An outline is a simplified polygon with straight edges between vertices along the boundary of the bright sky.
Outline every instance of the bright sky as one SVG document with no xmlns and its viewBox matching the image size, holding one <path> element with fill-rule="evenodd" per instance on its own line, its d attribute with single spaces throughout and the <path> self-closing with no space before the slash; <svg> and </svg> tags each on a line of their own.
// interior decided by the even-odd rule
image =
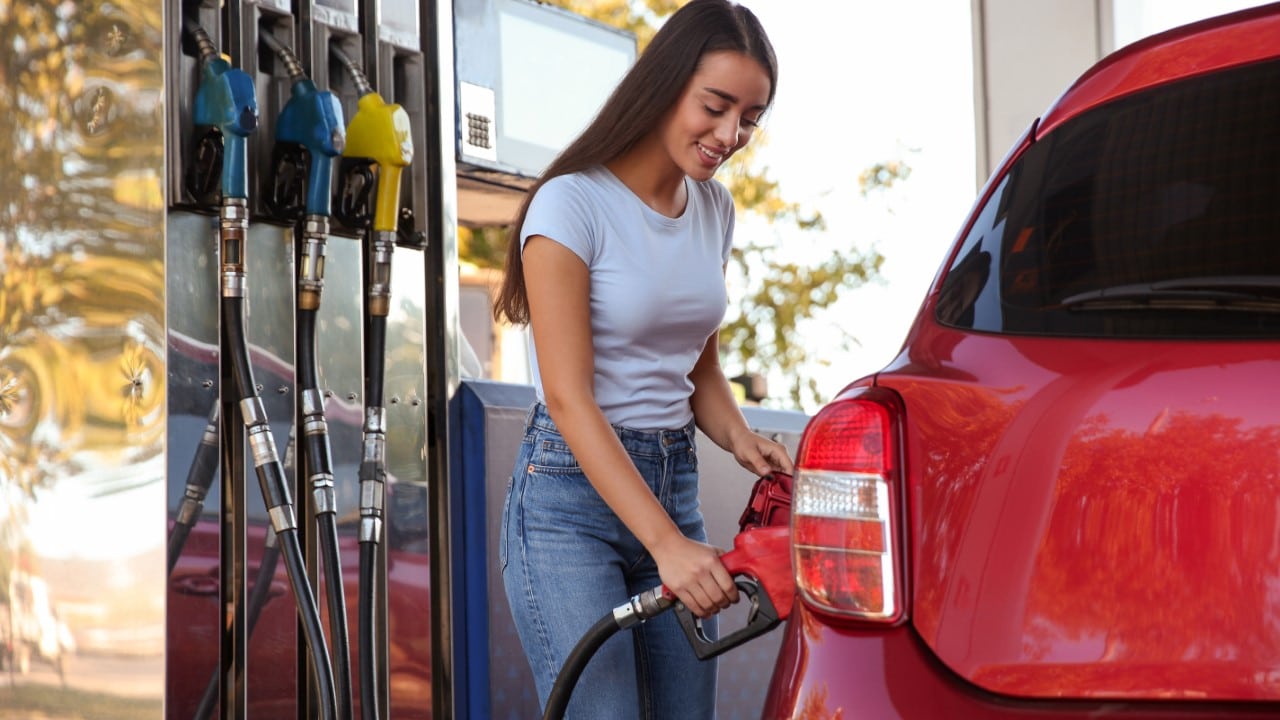
<svg viewBox="0 0 1280 720">
<path fill-rule="evenodd" d="M 780 77 L 775 105 L 766 123 L 769 142 L 758 154 L 789 200 L 820 209 L 829 226 L 822 236 L 775 228 L 743 216 L 738 233 L 783 233 L 779 240 L 789 257 L 819 256 L 833 247 L 877 247 L 885 257 L 881 282 L 853 291 L 807 335 L 813 338 L 856 337 L 859 343 L 840 351 L 832 341 L 828 368 L 809 369 L 825 399 L 853 380 L 882 368 L 896 354 L 934 276 L 976 196 L 970 0 L 913 0 L 909 2 L 849 2 L 834 0 L 738 0 L 755 12 L 769 33 L 779 59 Z M 1117 47 L 1183 23 L 1262 3 L 1258 0 L 1114 0 Z M 913 169 L 909 180 L 877 200 L 863 200 L 858 193 L 857 173 L 878 162 L 901 159 Z"/>
</svg>

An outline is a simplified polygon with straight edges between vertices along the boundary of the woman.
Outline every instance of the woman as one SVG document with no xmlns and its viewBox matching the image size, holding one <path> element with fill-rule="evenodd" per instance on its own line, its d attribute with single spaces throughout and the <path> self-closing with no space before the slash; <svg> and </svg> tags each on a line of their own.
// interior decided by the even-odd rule
<svg viewBox="0 0 1280 720">
<path fill-rule="evenodd" d="M 734 201 L 712 175 L 748 141 L 775 94 L 776 64 L 772 47 L 754 14 L 728 0 L 693 0 L 668 19 L 590 125 L 543 173 L 514 224 L 497 316 L 531 325 L 536 395 L 506 501 L 500 559 L 508 599 L 544 707 L 561 666 L 583 633 L 596 621 L 636 593 L 664 584 L 697 616 L 707 618 L 737 600 L 736 586 L 706 538 L 697 498 L 696 427 L 751 472 L 792 471 L 786 449 L 749 430 L 718 361 L 717 334 L 727 306 L 724 274 L 734 227 Z M 714 716 L 715 665 L 697 660 L 672 613 L 608 640 L 588 665 L 572 695 L 570 718 L 701 718 Z"/>
</svg>

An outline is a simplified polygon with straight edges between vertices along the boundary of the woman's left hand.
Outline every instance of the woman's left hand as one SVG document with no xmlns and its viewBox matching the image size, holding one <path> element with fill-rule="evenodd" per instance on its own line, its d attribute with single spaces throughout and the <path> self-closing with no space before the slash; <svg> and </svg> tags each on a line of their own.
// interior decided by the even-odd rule
<svg viewBox="0 0 1280 720">
<path fill-rule="evenodd" d="M 786 449 L 782 444 L 768 439 L 748 429 L 737 434 L 731 439 L 729 449 L 741 466 L 757 475 L 762 476 L 774 471 L 792 474 L 793 464 Z"/>
</svg>

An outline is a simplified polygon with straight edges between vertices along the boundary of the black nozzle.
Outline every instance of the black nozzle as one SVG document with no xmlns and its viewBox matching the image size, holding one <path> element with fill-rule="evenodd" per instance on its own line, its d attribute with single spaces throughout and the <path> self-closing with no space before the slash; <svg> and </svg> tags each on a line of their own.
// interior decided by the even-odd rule
<svg viewBox="0 0 1280 720">
<path fill-rule="evenodd" d="M 756 581 L 748 577 L 739 577 L 734 579 L 740 591 L 745 594 L 751 605 L 746 624 L 737 630 L 723 634 L 718 640 L 712 640 L 706 635 L 700 621 L 681 602 L 674 605 L 678 620 L 698 658 L 703 660 L 715 657 L 771 630 L 781 622 L 778 612 L 767 594 Z"/>
<path fill-rule="evenodd" d="M 309 153 L 304 146 L 291 143 L 276 142 L 273 147 L 271 161 L 263 187 L 264 205 L 273 217 L 281 220 L 298 221 L 306 214 L 306 184 L 308 179 Z"/>
<path fill-rule="evenodd" d="M 192 151 L 193 155 L 184 178 L 187 191 L 198 206 L 213 206 L 219 204 L 221 195 L 220 186 L 224 144 L 222 134 L 215 128 L 208 128 L 196 140 Z"/>
<path fill-rule="evenodd" d="M 373 216 L 373 199 L 376 182 L 371 162 L 366 159 L 343 157 L 340 162 L 333 205 L 333 214 L 346 228 L 363 229 L 369 225 Z"/>
</svg>

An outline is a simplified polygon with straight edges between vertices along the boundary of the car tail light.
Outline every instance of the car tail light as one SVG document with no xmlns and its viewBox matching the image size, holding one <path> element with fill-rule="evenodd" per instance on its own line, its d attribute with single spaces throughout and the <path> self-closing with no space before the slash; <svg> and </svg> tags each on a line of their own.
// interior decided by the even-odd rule
<svg viewBox="0 0 1280 720">
<path fill-rule="evenodd" d="M 903 591 L 900 564 L 901 545 L 898 508 L 900 443 L 897 430 L 900 405 L 891 393 L 870 387 L 857 395 L 829 403 L 811 421 L 803 434 L 797 455 L 792 512 L 792 538 L 797 585 L 805 601 L 820 611 L 894 624 L 903 617 Z"/>
</svg>

